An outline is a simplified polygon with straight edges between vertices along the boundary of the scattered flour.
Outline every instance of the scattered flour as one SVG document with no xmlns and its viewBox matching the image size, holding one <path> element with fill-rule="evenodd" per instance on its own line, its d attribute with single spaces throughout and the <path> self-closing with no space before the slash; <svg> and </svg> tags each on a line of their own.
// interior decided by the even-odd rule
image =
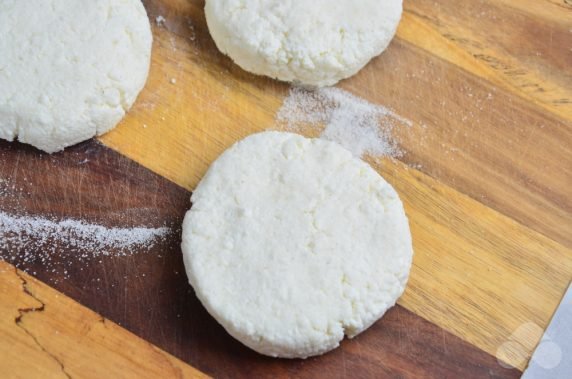
<svg viewBox="0 0 572 379">
<path fill-rule="evenodd" d="M 57 221 L 41 217 L 21 216 L 13 215 L 0 211 L 0 259 L 17 258 L 24 261 L 33 260 L 39 257 L 43 260 L 46 254 L 65 251 L 65 253 L 80 259 L 84 259 L 110 255 L 126 256 L 151 248 L 157 241 L 165 238 L 171 230 L 167 227 L 155 228 L 136 227 L 132 228 L 111 228 L 78 220 L 68 219 Z M 14 253 L 26 256 L 12 257 Z"/>
<path fill-rule="evenodd" d="M 167 30 L 175 34 L 180 35 L 187 34 L 187 38 L 193 43 L 196 39 L 196 33 L 194 24 L 191 18 L 186 18 L 186 24 L 180 24 L 175 20 L 167 19 L 162 15 L 158 15 L 155 19 L 155 24 L 159 27 L 165 28 Z M 188 30 L 186 31 L 182 30 L 185 26 Z"/>
<path fill-rule="evenodd" d="M 188 19 L 187 21 L 187 25 L 189 29 L 189 37 L 188 37 L 190 41 L 195 41 L 196 39 L 196 34 L 195 30 L 194 25 L 191 19 Z"/>
<path fill-rule="evenodd" d="M 358 157 L 368 155 L 374 157 L 398 157 L 403 155 L 403 151 L 399 147 L 392 133 L 394 128 L 401 125 L 412 126 L 412 122 L 381 106 L 372 104 L 346 91 L 336 88 L 323 88 L 314 91 L 293 87 L 283 103 L 276 116 L 277 123 L 288 131 L 300 132 L 308 128 L 321 131 L 319 137 L 339 143 Z"/>
<path fill-rule="evenodd" d="M 163 27 L 165 26 L 166 18 L 161 15 L 160 15 L 156 17 L 155 21 L 157 26 Z"/>
<path fill-rule="evenodd" d="M 12 191 L 8 183 L 5 179 L 0 178 L 0 196 L 7 196 L 12 193 Z"/>
<path fill-rule="evenodd" d="M 12 181 L 8 178 L 0 178 L 0 209 L 4 209 L 7 207 L 17 210 L 21 210 L 22 208 L 18 201 L 22 198 L 29 196 L 29 192 L 25 189 L 25 184 L 28 184 L 28 178 L 24 176 L 20 177 L 24 183 L 22 184 L 17 184 Z M 1 245 L 1 238 L 0 240 L 0 247 Z"/>
</svg>

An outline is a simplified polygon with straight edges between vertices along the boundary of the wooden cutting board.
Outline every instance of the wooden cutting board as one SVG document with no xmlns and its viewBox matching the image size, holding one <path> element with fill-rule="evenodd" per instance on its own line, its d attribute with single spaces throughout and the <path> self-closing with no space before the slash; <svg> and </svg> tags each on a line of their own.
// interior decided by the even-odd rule
<svg viewBox="0 0 572 379">
<path fill-rule="evenodd" d="M 155 37 L 150 80 L 129 114 L 117 129 L 101 138 L 50 156 L 19 144 L 0 143 L 0 178 L 9 185 L 0 198 L 0 209 L 7 212 L 79 218 L 111 226 L 171 226 L 173 233 L 149 251 L 79 263 L 66 258 L 65 246 L 58 246 L 51 258 L 68 272 L 47 270 L 40 260 L 22 261 L 16 249 L 1 251 L 4 258 L 54 288 L 49 288 L 4 263 L 0 268 L 1 315 L 0 372 L 6 377 L 45 376 L 98 376 L 102 365 L 111 376 L 151 377 L 168 366 L 181 376 L 199 374 L 187 364 L 216 377 L 397 377 L 517 377 L 528 361 L 572 277 L 572 124 L 572 5 L 566 0 L 406 0 L 400 29 L 388 50 L 355 76 L 338 86 L 371 102 L 386 106 L 413 122 L 412 127 L 396 129 L 395 136 L 406 153 L 402 159 L 370 159 L 373 166 L 394 185 L 403 200 L 411 223 L 415 254 L 409 286 L 397 306 L 367 332 L 325 356 L 304 360 L 275 360 L 256 355 L 232 339 L 204 310 L 187 284 L 180 255 L 178 230 L 192 191 L 212 161 L 233 142 L 252 133 L 275 127 L 275 115 L 288 91 L 287 85 L 246 73 L 217 51 L 206 29 L 202 1 L 174 0 L 144 0 Z M 109 328 L 91 327 L 99 320 L 87 307 L 103 316 Z M 167 20 L 159 25 L 155 20 L 160 15 Z M 22 281 L 33 283 L 27 290 Z"/>
</svg>

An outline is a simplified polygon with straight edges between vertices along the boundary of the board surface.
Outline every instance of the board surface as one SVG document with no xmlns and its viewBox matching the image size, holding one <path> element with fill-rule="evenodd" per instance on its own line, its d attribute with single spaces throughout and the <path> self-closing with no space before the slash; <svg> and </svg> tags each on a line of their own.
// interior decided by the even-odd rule
<svg viewBox="0 0 572 379">
<path fill-rule="evenodd" d="M 266 358 L 246 348 L 227 334 L 201 306 L 187 282 L 180 250 L 180 225 L 189 201 L 190 193 L 92 140 L 55 156 L 40 155 L 32 148 L 0 142 L 1 156 L 11 162 L 19 162 L 18 167 L 0 166 L 0 174 L 13 177 L 12 184 L 20 194 L 13 203 L 6 206 L 12 214 L 22 207 L 30 214 L 51 214 L 55 219 L 80 218 L 109 226 L 145 225 L 151 227 L 169 225 L 174 233 L 150 249 L 125 256 L 114 255 L 80 260 L 62 250 L 54 255 L 48 268 L 40 257 L 25 261 L 21 258 L 25 252 L 12 247 L 12 257 L 7 260 L 36 275 L 39 279 L 139 336 L 214 377 L 279 377 L 296 376 L 311 377 L 327 371 L 329 377 L 342 377 L 357 371 L 366 376 L 388 375 L 453 377 L 460 372 L 466 372 L 468 377 L 481 377 L 490 371 L 499 377 L 518 377 L 518 371 L 502 368 L 495 358 L 400 306 L 395 307 L 379 322 L 359 338 L 343 342 L 341 348 L 325 356 L 304 360 L 283 360 Z M 14 270 L 0 271 L 0 279 L 6 274 L 12 279 Z M 49 185 L 45 185 L 45 172 L 51 172 Z M 7 327 L 15 328 L 15 322 L 7 323 Z"/>
<path fill-rule="evenodd" d="M 170 226 L 172 234 L 148 252 L 84 263 L 72 263 L 66 277 L 43 269 L 41 262 L 20 262 L 15 251 L 2 252 L 8 259 L 67 295 L 204 372 L 219 377 L 254 373 L 260 376 L 347 376 L 352 372 L 361 376 L 518 377 L 518 371 L 504 368 L 508 363 L 522 371 L 572 277 L 572 200 L 569 195 L 572 178 L 572 4 L 560 0 L 404 1 L 404 17 L 389 49 L 354 77 L 338 86 L 375 104 L 385 105 L 412 122 L 412 127 L 395 129 L 395 137 L 406 154 L 400 158 L 369 161 L 396 188 L 404 202 L 411 223 L 415 254 L 409 286 L 397 306 L 369 331 L 329 355 L 304 361 L 271 360 L 254 354 L 230 338 L 204 311 L 187 285 L 180 258 L 178 228 L 189 203 L 190 194 L 210 164 L 228 145 L 251 133 L 276 127 L 275 115 L 288 91 L 288 85 L 247 74 L 218 52 L 207 32 L 202 1 L 144 0 L 152 24 L 155 41 L 149 82 L 129 114 L 117 129 L 99 139 L 108 149 L 93 140 L 50 157 L 18 144 L 0 143 L 0 176 L 11 183 L 12 192 L 0 199 L 0 210 L 79 218 L 114 226 Z M 519 349 L 503 349 L 515 338 Z M 519 333 L 523 326 L 533 326 L 527 333 Z M 165 23 L 156 24 L 157 16 L 165 17 Z"/>
</svg>

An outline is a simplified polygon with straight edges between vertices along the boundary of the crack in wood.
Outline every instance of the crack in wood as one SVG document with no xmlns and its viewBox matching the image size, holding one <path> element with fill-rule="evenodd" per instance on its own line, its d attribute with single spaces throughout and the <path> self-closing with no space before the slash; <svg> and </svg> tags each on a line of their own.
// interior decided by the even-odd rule
<svg viewBox="0 0 572 379">
<path fill-rule="evenodd" d="M 62 361 L 52 353 L 45 348 L 33 334 L 22 325 L 22 319 L 25 314 L 32 312 L 42 312 L 46 309 L 46 304 L 38 298 L 28 289 L 27 285 L 27 281 L 19 272 L 17 268 L 14 268 L 14 272 L 21 282 L 22 289 L 25 294 L 31 297 L 42 305 L 38 307 L 18 308 L 19 315 L 14 319 L 16 326 L 22 329 L 25 333 L 31 337 L 37 346 L 60 366 L 62 372 L 67 378 L 72 379 L 71 375 L 65 370 L 65 367 Z"/>
</svg>

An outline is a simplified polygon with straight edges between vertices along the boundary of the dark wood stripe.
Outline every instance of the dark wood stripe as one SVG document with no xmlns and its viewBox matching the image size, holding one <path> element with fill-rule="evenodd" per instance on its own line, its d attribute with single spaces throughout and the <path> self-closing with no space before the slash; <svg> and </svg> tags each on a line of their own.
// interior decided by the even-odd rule
<svg viewBox="0 0 572 379">
<path fill-rule="evenodd" d="M 189 205 L 190 193 L 94 141 L 84 143 L 52 156 L 44 154 L 24 145 L 2 142 L 0 146 L 0 210 L 15 214 L 51 215 L 56 218 L 78 218 L 111 226 L 171 226 L 174 231 L 165 241 L 161 241 L 148 251 L 126 256 L 111 256 L 82 260 L 65 253 L 65 246 L 60 246 L 51 256 L 50 268 L 45 268 L 40 259 L 23 262 L 19 251 L 0 251 L 2 257 L 83 304 L 203 371 L 216 377 L 335 377 L 369 378 L 392 377 L 480 378 L 484 377 L 505 378 L 519 377 L 520 371 L 502 368 L 495 358 L 397 305 L 369 330 L 353 340 L 344 341 L 340 348 L 323 356 L 306 360 L 284 360 L 267 358 L 250 351 L 232 338 L 210 317 L 198 301 L 186 280 L 179 247 L 181 219 Z M 46 252 L 36 252 L 40 256 Z"/>
</svg>

